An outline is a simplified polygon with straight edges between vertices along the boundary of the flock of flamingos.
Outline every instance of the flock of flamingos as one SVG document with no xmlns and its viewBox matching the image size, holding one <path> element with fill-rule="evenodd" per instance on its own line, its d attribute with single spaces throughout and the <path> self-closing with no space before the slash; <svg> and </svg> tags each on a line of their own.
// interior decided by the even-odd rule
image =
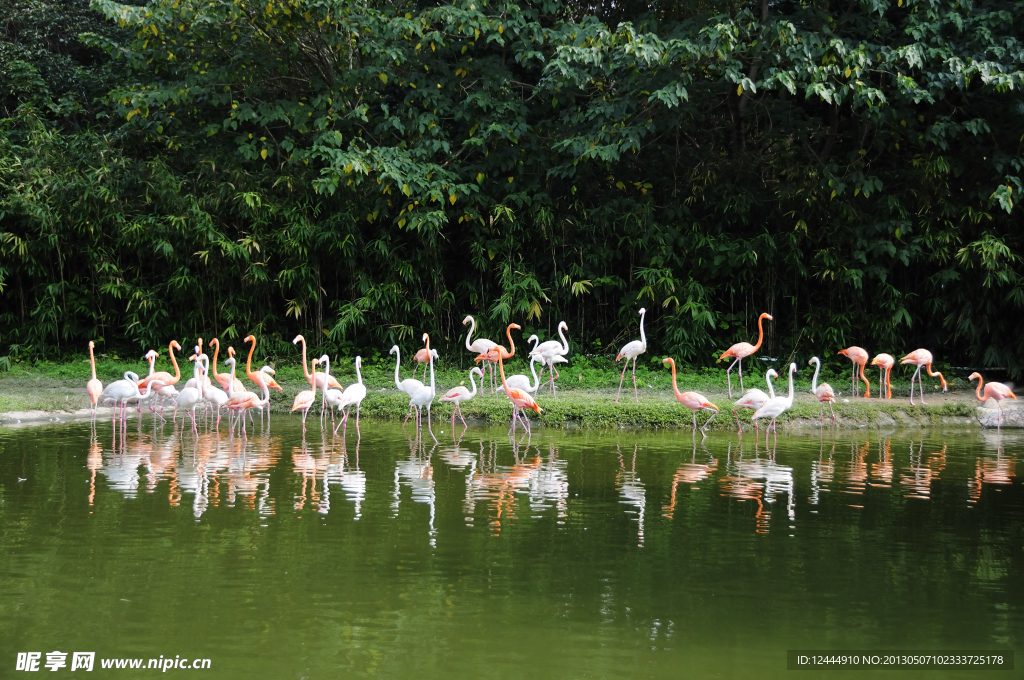
<svg viewBox="0 0 1024 680">
<path fill-rule="evenodd" d="M 212 363 L 199 340 L 189 360 L 193 363 L 193 376 L 180 391 L 175 386 L 182 376 L 173 352 L 182 348 L 174 339 L 167 348 L 175 373 L 154 370 L 158 353 L 152 349 L 144 356 L 149 362 L 149 374 L 143 378 L 131 371 L 105 387 L 96 377 L 93 341 L 89 342 L 92 377 L 86 385 L 94 413 L 97 405 L 112 404 L 115 423 L 119 408 L 123 425 L 128 403 L 147 404 L 156 414 L 156 405 L 174 404 L 174 422 L 179 408 L 188 412 L 197 433 L 196 408 L 215 409 L 219 428 L 221 407 L 228 410 L 231 431 L 240 423 L 245 437 L 245 414 L 269 409 L 270 389 L 282 390 L 269 366 L 253 371 L 251 365 L 257 339 L 250 334 L 243 342 L 251 344 L 244 372 L 263 395 L 248 390 L 236 376 L 236 360 L 231 346 L 224 362 L 231 373 L 218 372 L 220 342 L 215 338 L 208 344 L 215 349 Z M 520 374 L 506 378 L 503 362 L 516 354 L 511 331 L 522 327 L 513 323 L 506 330 L 510 350 L 484 337 L 471 342 L 476 321 L 468 315 L 462 324 L 471 324 L 465 344 L 467 350 L 477 354 L 475 361 L 490 369 L 492 392 L 497 390 L 496 366 L 502 388 L 513 405 L 511 432 L 519 422 L 530 432 L 526 410 L 543 413 L 533 396 L 542 384 L 534 365 L 541 363 L 541 377 L 546 367 L 551 394 L 555 395 L 556 363 L 566 363 L 570 345 L 563 332 L 569 328 L 563 320 L 558 327 L 559 340 L 541 342 L 535 334 L 528 338 L 531 377 Z M 329 407 L 333 424 L 339 411 L 342 417 L 333 429 L 346 428 L 351 409 L 354 405 L 358 430 L 360 406 L 367 392 L 361 376 L 361 357 L 355 356 L 356 383 L 343 387 L 331 374 L 328 354 L 312 360 L 307 368 L 305 339 L 299 334 L 292 344 L 302 343 L 302 368 L 311 388 L 298 393 L 290 411 L 303 411 L 303 430 L 308 413 L 315 405 L 319 388 L 322 421 Z M 433 365 L 438 352 L 430 347 L 428 334 L 423 335 L 425 347 L 417 352 L 413 378 L 400 380 L 401 355 L 397 344 L 389 352 L 396 355 L 395 386 L 409 397 L 410 408 L 406 423 L 415 409 L 417 430 L 422 430 L 422 410 L 427 410 L 428 431 L 432 432 L 429 413 L 434 400 L 453 403 L 452 427 L 457 414 L 465 427 L 460 404 L 473 398 L 478 391 L 474 376 L 479 375 L 482 388 L 486 373 L 479 366 L 469 370 L 470 389 L 460 385 L 437 397 Z M 764 435 L 775 431 L 777 418 L 794 404 L 793 376 L 798 365 L 790 363 L 788 395 L 776 397 L 771 379 L 779 376 L 772 368 L 766 374 L 768 393 L 756 388 L 748 390 L 733 404 L 738 430 L 743 432 L 735 409 L 751 409 L 756 431 L 759 419 L 770 419 Z M 742 360 L 758 352 L 764 337 L 763 320 L 773 320 L 767 312 L 758 316 L 758 344 L 741 342 L 731 346 L 718 359 L 733 359 L 727 370 L 728 393 L 732 399 L 731 370 L 737 367 L 741 391 L 743 387 Z M 701 409 L 713 412 L 700 429 L 702 435 L 719 408 L 698 392 L 680 392 L 676 382 L 676 364 L 671 357 L 662 360 L 671 367 L 673 390 L 678 401 L 692 411 L 694 433 L 698 429 L 696 415 Z M 932 370 L 933 355 L 926 349 L 915 350 L 899 360 L 901 364 L 918 366 L 911 380 L 910 404 L 914 405 L 914 379 L 918 381 L 920 402 L 924 405 L 923 369 L 940 379 L 944 392 L 949 389 L 942 373 Z M 639 402 L 635 371 L 637 358 L 648 350 L 643 320 L 647 310 L 640 308 L 640 338 L 625 345 L 614 360 L 625 359 L 615 403 L 619 403 L 626 370 L 631 359 L 635 398 Z M 838 352 L 853 361 L 852 393 L 858 397 L 858 378 L 865 383 L 864 398 L 869 398 L 871 386 L 865 374 L 869 353 L 860 347 L 853 346 Z M 1003 417 L 1000 401 L 1017 396 L 1004 384 L 984 381 L 976 371 L 968 379 L 979 381 L 976 393 L 978 401 L 994 400 L 999 408 L 999 425 Z M 820 403 L 819 416 L 824 424 L 824 407 L 827 403 L 834 423 L 836 418 L 832 405 L 837 395 L 829 384 L 817 382 L 821 361 L 815 356 L 808 363 L 815 366 L 811 391 Z M 880 369 L 880 397 L 891 399 L 890 373 L 897 360 L 883 352 L 870 361 Z M 414 377 L 421 364 L 430 372 L 429 386 Z"/>
</svg>

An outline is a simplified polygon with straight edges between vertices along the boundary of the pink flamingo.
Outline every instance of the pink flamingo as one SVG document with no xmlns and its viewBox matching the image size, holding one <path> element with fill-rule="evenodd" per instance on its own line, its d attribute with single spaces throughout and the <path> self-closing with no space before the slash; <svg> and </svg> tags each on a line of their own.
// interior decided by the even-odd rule
<svg viewBox="0 0 1024 680">
<path fill-rule="evenodd" d="M 985 383 L 982 377 L 979 373 L 975 372 L 969 376 L 969 381 L 973 381 L 976 377 L 979 382 L 976 391 L 976 398 L 982 402 L 992 398 L 996 403 L 999 410 L 999 415 L 997 421 L 997 430 L 1000 430 L 1003 417 L 1003 412 L 1000 401 L 1007 398 L 1017 399 L 1014 393 L 1006 385 L 996 382 Z M 984 397 L 982 391 L 984 383 Z"/>
<path fill-rule="evenodd" d="M 233 391 L 241 393 L 245 390 L 244 385 L 237 378 L 232 386 L 230 374 L 218 372 L 218 360 L 220 343 L 218 339 L 214 338 L 208 343 L 212 346 L 215 346 L 215 352 L 212 365 L 212 377 L 220 386 L 224 392 L 229 391 L 229 385 Z M 229 347 L 229 357 L 234 355 L 234 349 Z"/>
<path fill-rule="evenodd" d="M 704 424 L 700 429 L 702 435 L 706 436 L 706 428 L 718 411 L 718 407 L 702 395 L 696 392 L 680 392 L 677 386 L 676 375 L 676 366 L 673 358 L 667 356 L 662 362 L 670 365 L 672 373 L 672 382 L 673 390 L 678 401 L 691 410 L 693 417 L 693 432 L 697 431 L 696 412 L 699 410 L 708 410 L 713 411 L 712 415 Z"/>
<path fill-rule="evenodd" d="M 477 354 L 487 354 L 498 344 L 488 339 L 479 338 L 471 343 L 470 340 L 475 330 L 475 320 L 471 315 L 467 315 L 463 321 L 463 325 L 470 322 L 471 326 L 465 342 L 466 349 Z M 495 382 L 494 367 L 491 363 L 491 375 L 492 393 L 496 390 Z"/>
<path fill-rule="evenodd" d="M 858 396 L 856 383 L 858 374 L 858 366 L 860 369 L 859 374 L 861 380 L 865 383 L 866 387 L 864 398 L 870 398 L 870 384 L 864 373 L 869 356 L 868 352 L 862 348 L 856 346 L 852 346 L 838 352 L 838 355 L 843 355 L 849 358 L 853 362 L 852 385 L 851 392 L 854 397 Z"/>
<path fill-rule="evenodd" d="M 892 395 L 890 376 L 891 370 L 895 364 L 895 359 L 890 355 L 882 352 L 872 359 L 871 366 L 880 366 L 880 379 L 879 383 L 880 387 L 880 398 L 891 399 Z M 884 384 L 884 390 L 881 388 Z M 883 371 L 884 373 L 884 381 L 883 378 Z"/>
<path fill-rule="evenodd" d="M 738 400 L 734 403 L 734 407 L 748 409 L 756 411 L 776 395 L 771 380 L 777 376 L 775 369 L 768 369 L 765 376 L 769 392 L 768 394 L 756 388 L 751 388 Z M 739 422 L 735 408 L 733 416 L 737 419 L 738 433 L 742 435 L 742 429 Z M 757 421 L 752 421 L 755 426 L 755 431 L 758 432 L 758 425 Z"/>
<path fill-rule="evenodd" d="M 921 404 L 925 406 L 923 384 L 923 379 L 920 375 L 922 367 L 926 367 L 928 375 L 932 377 L 939 376 L 944 392 L 948 391 L 948 385 L 941 372 L 933 372 L 931 366 L 933 359 L 932 353 L 924 349 L 917 349 L 904 357 L 899 361 L 903 365 L 916 365 L 917 369 L 912 377 L 911 384 L 910 404 L 914 406 L 913 395 L 913 380 L 917 377 L 920 388 Z"/>
<path fill-rule="evenodd" d="M 427 365 L 431 357 L 435 360 L 439 360 L 439 356 L 436 349 L 423 348 L 416 352 L 414 356 L 414 359 L 416 363 L 412 377 L 414 379 L 420 365 L 423 365 L 424 369 L 424 380 L 426 377 Z"/>
<path fill-rule="evenodd" d="M 263 371 L 253 372 L 251 368 L 251 362 L 256 345 L 256 340 L 255 336 L 250 334 L 242 341 L 245 343 L 253 342 L 248 354 L 246 366 L 246 374 L 249 379 L 259 387 L 263 387 L 264 381 L 269 389 L 276 389 L 283 393 L 283 388 L 279 385 L 271 374 Z"/>
<path fill-rule="evenodd" d="M 502 347 L 498 346 L 491 353 L 498 361 L 502 385 L 507 395 L 514 407 L 511 431 L 514 433 L 516 420 L 518 416 L 529 434 L 531 432 L 529 419 L 519 414 L 526 409 L 531 409 L 541 414 L 542 410 L 530 394 L 520 389 L 508 386 L 504 375 Z M 519 325 L 511 324 L 508 329 L 509 333 L 512 327 L 520 329 Z"/>
<path fill-rule="evenodd" d="M 303 432 L 305 432 L 306 426 L 306 419 L 309 410 L 313 405 L 315 400 L 316 386 L 316 372 L 315 368 L 319 360 L 315 358 L 311 361 L 312 373 L 309 379 L 313 390 L 304 390 L 298 393 L 294 400 L 291 412 L 298 410 L 303 411 Z M 303 353 L 305 354 L 305 344 L 303 344 L 304 349 Z"/>
<path fill-rule="evenodd" d="M 175 372 L 173 376 L 169 373 L 163 371 L 152 373 L 138 382 L 140 389 L 144 387 L 152 380 L 159 380 L 166 385 L 173 385 L 177 383 L 181 377 L 180 370 L 175 359 L 174 350 L 181 350 L 181 346 L 176 340 L 172 340 L 168 346 L 170 360 L 174 368 Z"/>
<path fill-rule="evenodd" d="M 732 398 L 731 385 L 731 369 L 738 363 L 739 366 L 738 371 L 742 391 L 743 387 L 742 366 L 742 359 L 755 353 L 760 349 L 763 341 L 763 320 L 766 319 L 772 322 L 773 318 L 769 313 L 762 313 L 758 319 L 759 338 L 756 345 L 752 345 L 746 342 L 736 343 L 724 352 L 717 361 L 727 358 L 734 358 L 734 360 L 727 370 L 727 376 L 729 393 L 729 397 Z"/>
<path fill-rule="evenodd" d="M 836 401 L 833 389 L 828 383 L 823 383 L 818 386 L 817 380 L 820 369 L 820 359 L 817 357 L 813 357 L 808 363 L 815 365 L 815 371 L 812 380 L 812 387 L 811 392 L 815 395 L 819 402 L 820 421 L 823 425 L 823 412 L 824 404 L 828 403 L 832 417 L 833 423 L 837 421 L 832 404 Z"/>
<path fill-rule="evenodd" d="M 293 344 L 302 343 L 302 367 L 307 381 L 313 386 L 314 376 L 320 381 L 316 386 L 323 390 L 325 387 L 341 390 L 344 388 L 333 376 L 326 378 L 321 374 L 317 376 L 315 371 L 311 374 L 306 367 L 306 341 L 302 335 L 298 335 L 293 339 Z"/>
<path fill-rule="evenodd" d="M 470 371 L 469 376 L 472 386 L 472 391 L 461 385 L 451 389 L 437 399 L 443 402 L 450 402 L 454 404 L 451 421 L 454 432 L 454 420 L 457 413 L 464 426 L 468 426 L 462 414 L 460 404 L 465 401 L 471 400 L 477 394 L 477 387 L 473 377 L 476 374 L 480 375 L 483 383 L 484 376 L 483 371 L 478 367 L 473 367 Z"/>
<path fill-rule="evenodd" d="M 100 395 L 103 391 L 103 387 L 102 382 L 97 379 L 94 355 L 94 341 L 89 341 L 89 348 L 91 368 L 91 379 L 87 382 L 86 389 L 88 395 L 90 399 L 93 415 L 96 413 L 97 401 Z"/>
<path fill-rule="evenodd" d="M 637 357 L 646 352 L 647 348 L 646 337 L 644 331 L 645 308 L 639 309 L 640 321 L 640 330 L 641 340 L 637 341 L 632 341 L 624 345 L 616 356 L 615 361 L 625 358 L 625 362 L 622 374 L 620 378 L 620 384 L 615 403 L 619 403 L 625 371 L 631 359 L 633 363 L 632 371 L 634 386 L 634 391 L 636 403 L 639 403 L 635 373 L 636 361 Z"/>
</svg>

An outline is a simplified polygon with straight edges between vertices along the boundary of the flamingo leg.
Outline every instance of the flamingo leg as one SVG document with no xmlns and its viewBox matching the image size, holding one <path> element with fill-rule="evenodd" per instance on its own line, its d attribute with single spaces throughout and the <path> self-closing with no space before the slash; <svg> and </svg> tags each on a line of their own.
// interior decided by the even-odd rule
<svg viewBox="0 0 1024 680">
<path fill-rule="evenodd" d="M 624 380 L 624 375 L 626 370 L 628 366 L 628 359 L 627 357 L 620 379 L 620 385 L 617 394 L 615 402 L 616 404 L 619 403 L 619 399 L 621 394 L 621 390 Z"/>
<path fill-rule="evenodd" d="M 469 427 L 468 426 L 465 421 L 461 411 L 461 406 L 457 402 L 456 407 L 457 408 L 459 413 L 459 417 L 465 427 Z M 453 422 L 454 424 L 454 419 Z"/>
<path fill-rule="evenodd" d="M 638 395 L 636 378 L 635 374 L 636 362 L 636 358 L 634 357 L 633 361 L 632 374 L 634 387 L 634 391 L 636 403 L 639 403 Z"/>
<path fill-rule="evenodd" d="M 914 381 L 921 369 L 920 364 L 917 369 L 913 375 L 911 381 L 910 404 L 915 406 L 913 398 L 914 386 Z M 923 395 L 922 397 L 922 403 L 923 401 Z"/>
<path fill-rule="evenodd" d="M 730 365 L 727 369 L 727 374 L 728 388 L 729 398 L 732 398 L 731 385 L 731 371 L 734 366 L 739 362 L 739 358 L 736 358 Z"/>
<path fill-rule="evenodd" d="M 708 426 L 710 422 L 715 416 L 718 413 L 713 411 L 711 416 L 709 418 L 704 424 L 701 429 L 702 435 L 703 433 L 706 437 L 706 429 Z M 707 409 L 710 410 L 712 409 Z"/>
<path fill-rule="evenodd" d="M 692 411 L 693 421 L 693 431 L 695 432 L 697 429 L 696 415 L 696 411 Z"/>
<path fill-rule="evenodd" d="M 743 380 L 742 367 L 742 356 L 738 360 L 738 373 L 740 381 L 741 389 L 741 394 L 744 390 Z"/>
<path fill-rule="evenodd" d="M 836 421 L 836 418 L 833 407 L 831 402 L 829 402 L 829 405 L 833 423 L 837 422 Z"/>
</svg>

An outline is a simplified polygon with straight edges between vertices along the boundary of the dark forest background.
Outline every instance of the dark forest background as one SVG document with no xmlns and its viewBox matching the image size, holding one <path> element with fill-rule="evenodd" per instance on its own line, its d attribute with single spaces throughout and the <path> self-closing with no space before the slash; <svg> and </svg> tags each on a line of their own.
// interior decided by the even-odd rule
<svg viewBox="0 0 1024 680">
<path fill-rule="evenodd" d="M 260 335 L 271 352 L 287 352 L 298 332 L 339 353 L 385 347 L 431 332 L 438 342 L 463 342 L 462 316 L 471 312 L 493 340 L 510 320 L 547 335 L 565 318 L 576 351 L 603 353 L 637 336 L 637 309 L 646 306 L 651 348 L 701 366 L 734 341 L 754 339 L 759 312 L 773 313 L 766 340 L 768 353 L 829 352 L 851 344 L 894 354 L 926 346 L 947 363 L 1006 367 L 1015 378 L 1024 375 L 1021 195 L 1024 191 L 1024 1 L 537 1 L 381 2 L 366 0 L 164 0 L 132 5 L 103 0 L 0 0 L 0 356 L 49 357 L 82 352 L 90 338 L 124 351 L 163 346 L 172 337 Z"/>
</svg>

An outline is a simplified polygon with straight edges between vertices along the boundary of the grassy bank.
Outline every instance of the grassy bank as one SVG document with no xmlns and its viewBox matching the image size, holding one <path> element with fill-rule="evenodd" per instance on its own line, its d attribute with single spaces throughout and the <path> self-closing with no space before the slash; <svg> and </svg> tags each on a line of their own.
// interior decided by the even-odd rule
<svg viewBox="0 0 1024 680">
<path fill-rule="evenodd" d="M 649 362 L 636 370 L 641 402 L 635 404 L 628 370 L 620 404 L 613 403 L 620 374 L 611 360 L 579 359 L 561 369 L 558 396 L 552 397 L 542 389 L 537 399 L 544 412 L 541 416 L 531 413 L 531 419 L 552 427 L 606 427 L 691 428 L 692 415 L 673 398 L 670 372 Z M 893 384 L 894 400 L 849 398 L 842 388 L 849 389 L 849 373 L 844 366 L 842 375 L 826 368 L 821 378 L 840 390 L 835 410 L 841 427 L 885 427 L 948 424 L 969 425 L 977 423 L 973 393 L 963 376 L 949 375 L 953 391 L 943 395 L 938 390 L 938 379 L 926 379 L 926 387 L 932 382 L 928 407 L 908 405 L 909 383 L 899 379 Z M 0 413 L 26 410 L 73 411 L 89 406 L 83 385 L 90 375 L 87 357 L 64 363 L 15 364 L 10 371 L 0 374 Z M 361 410 L 364 418 L 403 419 L 408 410 L 408 398 L 394 388 L 394 360 L 385 356 L 368 359 L 362 373 L 369 392 Z M 679 389 L 700 391 L 722 409 L 708 429 L 735 429 L 724 369 L 683 369 L 678 375 Z M 779 421 L 783 427 L 818 426 L 818 404 L 808 392 L 812 371 L 804 366 L 796 380 L 797 398 L 793 408 Z M 462 407 L 465 418 L 480 422 L 508 423 L 512 407 L 502 393 L 491 395 L 488 389 Z M 297 392 L 308 387 L 298 362 L 279 363 L 276 376 L 285 392 L 272 392 L 272 407 L 275 412 L 287 412 Z M 103 357 L 98 360 L 97 375 L 106 383 L 131 370 L 143 375 L 149 371 L 145 362 Z M 469 380 L 464 369 L 441 365 L 435 376 L 438 393 Z M 347 361 L 331 371 L 345 386 L 356 380 L 352 363 Z M 763 387 L 762 364 L 751 368 L 744 385 Z M 527 363 L 518 357 L 507 367 L 507 374 L 528 372 Z M 434 415 L 440 419 L 450 418 L 451 406 L 435 402 Z M 187 358 L 182 369 L 186 377 L 192 374 Z M 165 356 L 157 370 L 171 369 Z M 750 411 L 741 412 L 741 420 L 749 424 Z M 739 397 L 738 383 L 734 380 L 734 399 Z M 700 413 L 697 422 L 704 423 L 708 414 Z M 403 369 L 401 378 L 411 377 L 411 371 Z"/>
</svg>

